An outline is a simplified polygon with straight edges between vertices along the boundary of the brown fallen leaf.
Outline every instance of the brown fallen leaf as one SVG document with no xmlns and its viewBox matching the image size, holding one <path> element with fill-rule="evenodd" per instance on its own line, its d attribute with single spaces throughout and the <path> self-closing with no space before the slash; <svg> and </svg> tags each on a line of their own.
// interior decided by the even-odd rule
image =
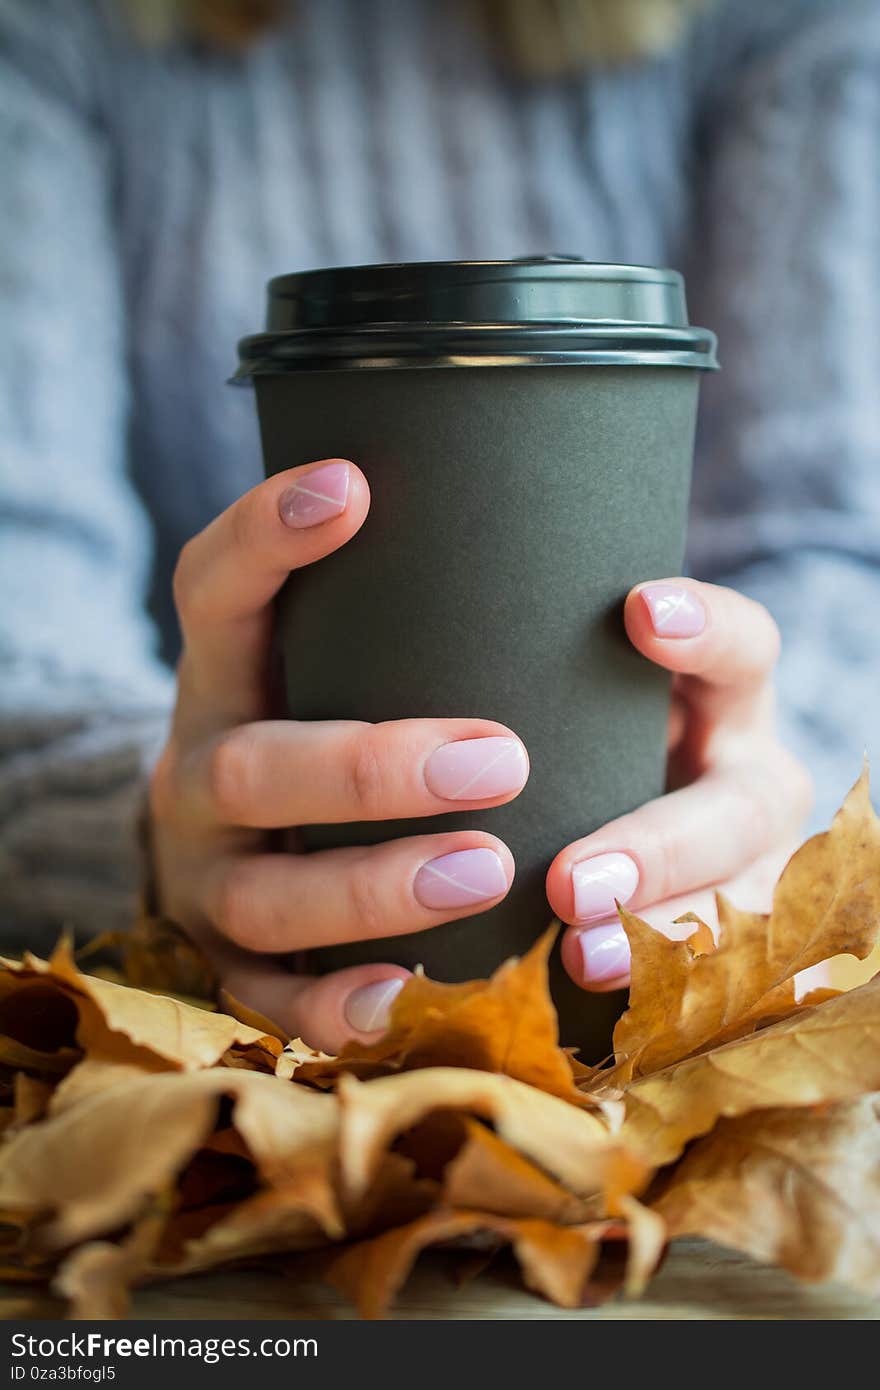
<svg viewBox="0 0 880 1390">
<path fill-rule="evenodd" d="M 479 1261 L 510 1245 L 529 1287 L 565 1306 L 641 1290 L 659 1263 L 670 1232 L 696 1230 L 784 1264 L 805 1277 L 838 1276 L 868 1290 L 880 1289 L 880 1246 L 872 1214 L 877 1204 L 877 1121 L 880 1086 L 880 978 L 844 996 L 821 990 L 795 1003 L 792 976 L 825 951 L 868 949 L 880 912 L 877 824 L 862 781 L 827 835 L 809 843 L 789 864 L 768 919 L 720 904 L 721 944 L 696 917 L 689 943 L 672 943 L 625 914 L 637 964 L 631 1009 L 621 1025 L 617 1065 L 605 1071 L 580 1067 L 558 1043 L 547 983 L 548 936 L 489 980 L 447 987 L 416 976 L 399 995 L 388 1036 L 372 1047 L 353 1045 L 338 1059 L 324 1057 L 227 999 L 238 1019 L 80 973 L 63 944 L 48 963 L 29 959 L 0 968 L 0 1249 L 0 1273 L 56 1285 L 79 1315 L 120 1315 L 131 1283 L 327 1246 L 321 1258 L 371 1317 L 382 1314 L 425 1244 L 479 1245 Z"/>
<path fill-rule="evenodd" d="M 30 1124 L 44 1116 L 48 1108 L 52 1094 L 52 1088 L 49 1084 L 35 1079 L 23 1071 L 16 1074 L 14 1086 L 15 1110 L 15 1125 L 20 1126 Z"/>
<path fill-rule="evenodd" d="M 852 956 L 846 955 L 836 957 L 829 965 L 829 986 L 839 991 L 850 990 L 865 982 L 880 972 L 880 942 L 866 959 L 861 961 Z"/>
<path fill-rule="evenodd" d="M 47 1285 L 51 1278 L 55 1263 L 51 1261 L 35 1261 L 29 1264 L 0 1263 L 0 1282 L 12 1284 L 40 1284 Z"/>
<path fill-rule="evenodd" d="M 128 930 L 110 932 L 94 938 L 75 954 L 80 967 L 109 948 L 120 953 L 125 982 L 136 988 L 209 1001 L 216 997 L 217 975 L 208 959 L 179 926 L 165 918 L 142 912 Z"/>
<path fill-rule="evenodd" d="M 690 1140 L 708 1132 L 719 1118 L 780 1107 L 796 1109 L 855 1098 L 880 1087 L 880 976 L 864 985 L 753 1034 L 635 1081 L 625 1092 L 626 1119 L 617 1137 L 647 1164 L 658 1167 L 676 1160 Z"/>
<path fill-rule="evenodd" d="M 54 1052 L 43 1052 L 37 1049 L 30 1048 L 13 1038 L 0 1038 L 0 1065 L 12 1071 L 37 1079 L 41 1077 L 59 1077 L 65 1075 L 77 1062 L 80 1055 L 77 1050 L 64 1048 Z"/>
<path fill-rule="evenodd" d="M 51 1095 L 47 1109 L 47 1115 L 55 1116 L 81 1102 L 101 1094 L 111 1088 L 128 1084 L 136 1087 L 144 1077 L 153 1074 L 133 1063 L 114 1061 L 98 1056 L 85 1058 L 58 1084 Z M 5 1153 L 0 1150 L 0 1159 L 5 1159 Z"/>
<path fill-rule="evenodd" d="M 67 1318 L 77 1320 L 95 1320 L 126 1317 L 130 1312 L 130 1289 L 144 1275 L 159 1239 L 167 1216 L 164 1203 L 159 1203 L 145 1213 L 126 1237 L 118 1242 L 92 1241 L 79 1246 L 66 1257 L 52 1281 L 52 1291 L 67 1300 Z"/>
<path fill-rule="evenodd" d="M 442 1201 L 445 1207 L 463 1209 L 467 1208 L 512 1217 L 532 1217 L 567 1225 L 582 1222 L 593 1214 L 587 1201 L 579 1199 L 482 1124 L 472 1120 L 467 1120 L 465 1141 L 456 1156 L 447 1164 L 443 1178 Z"/>
<path fill-rule="evenodd" d="M 232 1100 L 232 1123 L 246 1144 L 260 1178 L 268 1184 L 294 1183 L 303 1174 L 323 1173 L 323 1188 L 309 1187 L 303 1201 L 326 1221 L 328 1236 L 340 1231 L 335 1197 L 328 1171 L 336 1140 L 337 1108 L 333 1098 L 281 1083 L 268 1074 L 220 1068 L 185 1074 L 171 1072 L 135 1075 L 127 1067 L 107 1084 L 85 1086 L 73 1075 L 69 1089 L 60 1091 L 47 1119 L 17 1132 L 4 1144 L 0 1166 L 0 1208 L 19 1224 L 35 1229 L 34 1245 L 44 1253 L 107 1234 L 136 1219 L 149 1199 L 158 1199 L 177 1180 L 215 1126 L 220 1099 Z"/>
<path fill-rule="evenodd" d="M 347 1237 L 356 1239 L 378 1233 L 396 1225 L 404 1224 L 425 1214 L 437 1205 L 440 1199 L 440 1187 L 437 1181 L 420 1173 L 414 1160 L 407 1155 L 392 1151 L 385 1155 L 375 1177 L 366 1192 L 355 1201 L 340 1192 L 339 1196 Z"/>
<path fill-rule="evenodd" d="M 281 1043 L 283 1050 L 290 1040 L 283 1029 L 263 1014 L 238 1000 L 228 990 L 219 989 L 218 996 L 223 1012 L 262 1035 L 273 1037 Z"/>
<path fill-rule="evenodd" d="M 286 1043 L 276 1062 L 275 1073 L 280 1079 L 289 1080 L 296 1078 L 300 1080 L 306 1079 L 297 1077 L 297 1073 L 307 1064 L 314 1066 L 319 1074 L 316 1078 L 315 1084 L 327 1089 L 332 1085 L 337 1073 L 332 1066 L 337 1060 L 333 1055 L 311 1048 L 303 1042 L 301 1038 L 294 1038 Z M 331 1064 L 327 1069 L 326 1078 L 322 1073 L 326 1064 Z"/>
<path fill-rule="evenodd" d="M 139 1266 L 127 1258 L 123 1246 L 103 1241 L 93 1241 L 77 1247 L 61 1267 L 51 1286 L 54 1292 L 67 1300 L 67 1317 L 76 1320 L 90 1320 L 124 1318 L 129 1314 L 131 1286 L 140 1270 Z"/>
<path fill-rule="evenodd" d="M 691 1234 L 704 1236 L 810 1281 L 839 1280 L 873 1295 L 880 1295 L 880 1093 L 817 1110 L 774 1109 L 720 1122 L 711 1134 L 691 1147 L 655 1206 L 673 1235 Z"/>
<path fill-rule="evenodd" d="M 441 1065 L 505 1074 L 577 1104 L 585 1104 L 584 1094 L 577 1089 L 571 1056 L 559 1046 L 557 1021 L 547 985 L 547 965 L 556 930 L 549 929 L 523 958 L 506 961 L 489 980 L 456 985 L 440 984 L 418 974 L 409 980 L 393 1003 L 388 1032 L 371 1046 L 351 1042 L 334 1061 L 304 1062 L 294 1073 L 296 1080 L 330 1085 L 340 1073 L 350 1073 L 362 1078 Z"/>
<path fill-rule="evenodd" d="M 606 1228 L 603 1222 L 572 1228 L 534 1219 L 510 1219 L 487 1213 L 439 1209 L 414 1222 L 349 1247 L 328 1266 L 327 1278 L 357 1305 L 362 1316 L 373 1319 L 384 1317 L 422 1250 L 437 1243 L 489 1233 L 512 1246 L 527 1286 L 563 1307 L 576 1307 L 582 1302 L 599 1252 L 599 1243 Z"/>
<path fill-rule="evenodd" d="M 16 1222 L 39 1233 L 33 1241 L 45 1254 L 114 1230 L 134 1220 L 148 1199 L 161 1193 L 171 1184 L 214 1123 L 217 1102 L 214 1095 L 203 1089 L 191 1097 L 183 1115 L 163 1084 L 166 1076 L 139 1078 L 138 1082 L 97 1094 L 14 1135 L 4 1147 L 0 1169 L 0 1204 Z M 158 1094 L 149 1085 L 160 1082 Z"/>
<path fill-rule="evenodd" d="M 340 1104 L 339 1162 L 343 1193 L 355 1200 L 369 1188 L 385 1153 L 395 1139 L 434 1110 L 450 1110 L 491 1120 L 498 1134 L 509 1145 L 565 1185 L 577 1197 L 600 1195 L 608 1184 L 620 1191 L 639 1191 L 648 1173 L 596 1116 L 507 1076 L 450 1067 L 427 1069 L 361 1083 L 353 1076 L 341 1076 L 337 1093 Z"/>
<path fill-rule="evenodd" d="M 23 1072 L 32 1077 L 50 1082 L 65 1075 L 81 1057 L 81 1051 L 76 1041 L 77 1012 L 74 1003 L 51 983 L 22 974 L 17 962 L 9 968 L 0 959 L 0 1068 L 4 1072 Z"/>
<path fill-rule="evenodd" d="M 195 1213 L 197 1219 L 188 1221 L 185 1216 L 169 1222 L 164 1242 L 151 1268 L 153 1275 L 179 1275 L 205 1271 L 235 1261 L 274 1254 L 307 1251 L 326 1245 L 330 1236 L 343 1234 L 335 1204 L 328 1202 L 325 1174 L 316 1168 L 311 1174 L 303 1173 L 291 1187 L 261 1191 L 239 1203 Z"/>
<path fill-rule="evenodd" d="M 693 1053 L 715 1047 L 796 1008 L 794 976 L 802 970 L 842 953 L 867 958 L 880 937 L 880 822 L 871 805 L 866 769 L 847 797 L 828 832 L 810 838 L 790 860 L 776 886 L 771 914 L 744 913 L 719 896 L 719 942 L 716 950 L 705 925 L 688 913 L 697 926 L 689 941 L 671 941 L 622 908 L 620 913 L 632 950 L 632 981 L 629 1007 L 616 1026 L 614 1039 L 619 1081 L 656 1071 Z"/>
<path fill-rule="evenodd" d="M 4 1321 L 21 1322 L 36 1320 L 47 1315 L 44 1299 L 20 1297 L 5 1297 L 0 1299 L 0 1320 Z"/>
<path fill-rule="evenodd" d="M 563 1227 L 541 1220 L 522 1218 L 498 1224 L 497 1232 L 509 1240 L 521 1270 L 526 1286 L 561 1307 L 574 1308 L 582 1305 L 588 1298 L 588 1282 L 598 1259 L 601 1238 L 606 1228 L 603 1223 L 595 1222 L 573 1227 Z"/>
<path fill-rule="evenodd" d="M 627 1258 L 625 1270 L 624 1290 L 628 1297 L 637 1297 L 643 1292 L 659 1265 L 669 1237 L 666 1221 L 662 1213 L 645 1206 L 630 1194 L 619 1197 L 610 1207 L 612 1214 L 617 1213 L 627 1220 Z"/>
<path fill-rule="evenodd" d="M 225 1015 L 205 1011 L 164 996 L 135 990 L 79 972 L 67 943 L 63 941 L 47 963 L 27 954 L 22 962 L 5 962 L 0 976 L 0 1033 L 9 1032 L 9 1017 L 22 1003 L 15 1004 L 19 994 L 30 1011 L 35 1007 L 35 997 L 39 997 L 44 1016 L 49 1020 L 51 1007 L 58 1016 L 68 1017 L 64 1010 L 75 1009 L 74 1036 L 67 1039 L 66 1053 L 73 1043 L 84 1052 L 138 1065 L 144 1069 L 177 1068 L 184 1070 L 212 1067 L 235 1049 L 256 1048 L 264 1057 L 266 1070 L 273 1070 L 282 1048 L 278 1040 Z"/>
</svg>

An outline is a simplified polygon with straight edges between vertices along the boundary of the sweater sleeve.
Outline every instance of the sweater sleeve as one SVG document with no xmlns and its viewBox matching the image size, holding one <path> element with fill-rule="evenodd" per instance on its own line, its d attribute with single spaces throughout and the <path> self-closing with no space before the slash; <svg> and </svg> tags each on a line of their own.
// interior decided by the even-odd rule
<svg viewBox="0 0 880 1390">
<path fill-rule="evenodd" d="M 749 60 L 726 90 L 720 76 L 707 99 L 705 196 L 696 229 L 701 248 L 692 304 L 694 318 L 717 329 L 723 371 L 707 383 L 702 402 L 690 550 L 691 572 L 743 590 L 768 605 L 782 629 L 783 651 L 778 677 L 784 737 L 812 770 L 817 786 L 816 825 L 826 824 L 860 769 L 865 749 L 880 761 L 880 159 L 880 13 L 874 3 L 842 3 L 831 6 L 802 5 L 802 19 L 781 43 Z"/>
<path fill-rule="evenodd" d="M 161 739 L 171 695 L 171 676 L 157 661 L 143 599 L 152 538 L 126 470 L 126 337 L 120 272 L 114 248 L 111 161 L 102 133 L 98 103 L 100 40 L 88 7 L 49 0 L 0 0 L 0 248 L 3 333 L 0 337 L 0 593 L 0 947 L 44 949 L 63 923 L 91 933 L 128 922 L 138 887 L 134 830 L 145 766 Z"/>
</svg>

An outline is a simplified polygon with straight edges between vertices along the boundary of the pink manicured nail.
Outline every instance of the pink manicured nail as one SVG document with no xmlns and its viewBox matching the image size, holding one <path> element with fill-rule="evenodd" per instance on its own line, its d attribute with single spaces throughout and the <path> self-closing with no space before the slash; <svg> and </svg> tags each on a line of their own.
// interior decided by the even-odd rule
<svg viewBox="0 0 880 1390">
<path fill-rule="evenodd" d="M 448 743 L 436 749 L 426 761 L 424 774 L 429 790 L 438 797 L 453 800 L 478 800 L 503 795 L 520 789 L 525 783 L 528 770 L 524 749 L 517 739 L 506 737 L 484 737 Z"/>
<path fill-rule="evenodd" d="M 295 529 L 305 529 L 341 515 L 347 505 L 350 475 L 349 465 L 345 462 L 331 462 L 304 474 L 283 492 L 279 500 L 279 512 L 284 523 Z"/>
<path fill-rule="evenodd" d="M 682 587 L 665 584 L 653 584 L 638 590 L 643 600 L 656 635 L 662 638 L 687 638 L 697 636 L 704 630 L 706 623 L 706 613 L 703 604 L 691 591 Z"/>
<path fill-rule="evenodd" d="M 582 922 L 607 918 L 614 914 L 616 900 L 624 904 L 634 895 L 639 882 L 639 872 L 636 863 L 626 854 L 614 852 L 594 856 L 576 863 L 571 870 L 573 893 L 574 916 L 577 922 Z"/>
<path fill-rule="evenodd" d="M 386 1029 L 389 1022 L 391 1005 L 406 982 L 398 977 L 378 981 L 353 991 L 346 1001 L 344 1011 L 347 1022 L 355 1029 L 362 1032 L 371 1032 Z"/>
<path fill-rule="evenodd" d="M 506 872 L 498 854 L 487 848 L 477 848 L 448 854 L 423 864 L 414 878 L 414 895 L 422 906 L 433 909 L 448 909 L 468 906 L 495 898 L 506 892 L 508 885 Z"/>
<path fill-rule="evenodd" d="M 597 984 L 623 977 L 628 974 L 631 962 L 631 954 L 628 941 L 618 920 L 577 933 L 582 961 L 584 983 Z"/>
</svg>

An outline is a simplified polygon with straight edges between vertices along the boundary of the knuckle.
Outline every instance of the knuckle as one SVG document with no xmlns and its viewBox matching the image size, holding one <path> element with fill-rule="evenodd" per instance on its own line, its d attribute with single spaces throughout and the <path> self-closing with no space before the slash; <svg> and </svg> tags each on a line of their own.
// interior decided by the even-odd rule
<svg viewBox="0 0 880 1390">
<path fill-rule="evenodd" d="M 742 665 L 744 678 L 750 678 L 759 684 L 765 681 L 777 665 L 781 651 L 782 641 L 780 631 L 775 619 L 765 607 L 756 601 L 750 600 L 749 612 L 754 620 L 750 625 L 752 640 L 744 643 L 745 632 L 737 637 L 737 649 Z"/>
<path fill-rule="evenodd" d="M 365 858 L 354 865 L 350 871 L 348 883 L 349 904 L 353 930 L 358 938 L 375 939 L 389 934 L 388 914 L 380 891 L 375 869 L 369 858 Z"/>
<path fill-rule="evenodd" d="M 681 836 L 669 818 L 665 823 L 659 826 L 654 837 L 648 875 L 649 881 L 648 887 L 650 902 L 662 902 L 679 894 L 684 880 L 683 874 L 682 853 L 683 849 Z"/>
<path fill-rule="evenodd" d="M 260 503 L 263 499 L 263 490 L 258 488 L 250 493 L 246 493 L 229 508 L 225 516 L 229 549 L 236 552 L 246 552 L 252 548 L 255 535 L 260 533 L 263 529 L 259 524 Z"/>
<path fill-rule="evenodd" d="M 796 756 L 777 744 L 764 760 L 751 762 L 730 772 L 737 795 L 739 816 L 743 827 L 743 839 L 757 858 L 786 835 L 810 813 L 814 798 L 813 780 L 807 769 Z"/>
<path fill-rule="evenodd" d="M 259 889 L 250 861 L 243 859 L 230 864 L 224 869 L 216 892 L 213 916 L 214 927 L 224 936 L 245 947 L 258 945 L 260 916 L 259 907 Z"/>
<path fill-rule="evenodd" d="M 353 741 L 349 766 L 349 791 L 352 804 L 362 819 L 367 820 L 383 819 L 387 812 L 387 806 L 385 762 L 381 740 L 374 729 L 368 726 L 360 731 Z"/>
<path fill-rule="evenodd" d="M 788 783 L 777 757 L 769 756 L 765 759 L 747 763 L 729 770 L 730 783 L 735 799 L 735 823 L 739 828 L 738 839 L 743 848 L 744 857 L 749 860 L 760 857 L 779 840 L 790 824 Z"/>
<path fill-rule="evenodd" d="M 711 633 L 703 651 L 699 670 L 695 672 L 720 683 L 759 687 L 766 681 L 778 662 L 782 643 L 780 631 L 774 618 L 764 605 L 733 590 L 728 590 L 729 600 L 719 611 L 720 620 Z"/>
<path fill-rule="evenodd" d="M 779 785 L 764 762 L 732 766 L 728 774 L 733 803 L 734 823 L 740 827 L 740 838 L 743 843 L 756 851 L 774 837 L 771 833 L 775 818 L 774 811 L 779 799 Z"/>
<path fill-rule="evenodd" d="M 246 729 L 238 728 L 226 732 L 217 739 L 208 756 L 208 791 L 211 807 L 221 820 L 235 824 L 246 818 L 254 800 L 255 767 L 256 761 L 253 739 Z"/>
</svg>

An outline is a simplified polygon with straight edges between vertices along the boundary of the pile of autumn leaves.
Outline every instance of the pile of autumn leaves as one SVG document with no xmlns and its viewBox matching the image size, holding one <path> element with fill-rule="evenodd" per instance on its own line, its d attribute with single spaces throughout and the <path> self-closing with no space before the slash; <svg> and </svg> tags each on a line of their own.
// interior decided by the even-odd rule
<svg viewBox="0 0 880 1390">
<path fill-rule="evenodd" d="M 0 1165 L 0 1278 L 49 1282 L 76 1317 L 122 1315 L 133 1284 L 283 1254 L 286 1277 L 297 1279 L 295 1252 L 322 1250 L 323 1276 L 349 1294 L 367 1317 L 385 1313 L 422 1247 L 446 1241 L 512 1248 L 529 1288 L 566 1307 L 644 1288 L 670 1239 L 685 1233 L 704 1235 L 809 1279 L 838 1279 L 880 1294 L 880 977 L 847 993 L 825 990 L 796 1001 L 794 974 L 841 952 L 865 958 L 880 936 L 880 827 L 862 777 L 828 831 L 806 843 L 779 881 L 769 918 L 720 903 L 720 942 L 697 918 L 689 941 L 672 943 L 623 911 L 633 957 L 630 1007 L 616 1028 L 614 1065 L 588 1070 L 559 1047 L 545 980 L 550 937 L 485 981 L 446 987 L 416 976 L 397 998 L 389 1033 L 373 1047 L 351 1046 L 336 1060 L 284 1040 L 271 1025 L 233 1006 L 237 1018 L 80 973 L 64 947 L 47 963 L 29 958 L 0 972 L 0 1062 L 6 1093 Z"/>
</svg>

